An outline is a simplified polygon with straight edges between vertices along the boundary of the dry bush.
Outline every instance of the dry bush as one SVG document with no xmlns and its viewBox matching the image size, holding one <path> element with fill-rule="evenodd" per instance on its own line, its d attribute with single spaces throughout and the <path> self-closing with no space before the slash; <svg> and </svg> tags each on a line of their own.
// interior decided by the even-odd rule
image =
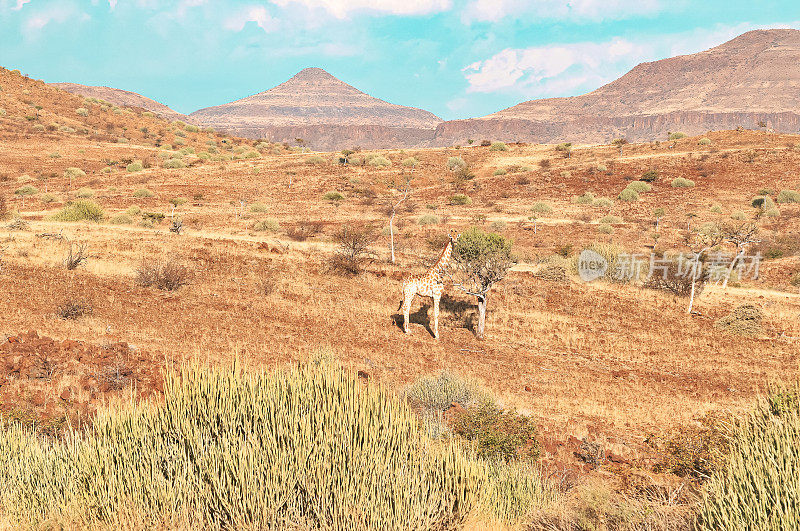
<svg viewBox="0 0 800 531">
<path fill-rule="evenodd" d="M 568 280 L 566 268 L 562 266 L 550 264 L 551 265 L 545 265 L 533 274 L 534 278 L 550 282 L 562 283 L 566 283 Z"/>
<path fill-rule="evenodd" d="M 373 227 L 369 226 L 360 227 L 348 224 L 342 227 L 334 236 L 334 241 L 338 246 L 330 261 L 330 266 L 333 271 L 348 274 L 359 274 L 368 263 L 374 261 L 377 257 L 368 247 L 376 240 L 377 235 Z"/>
<path fill-rule="evenodd" d="M 80 244 L 74 245 L 70 242 L 68 253 L 64 261 L 65 266 L 67 270 L 75 270 L 80 266 L 85 264 L 89 257 L 87 252 L 87 248 L 86 244 Z"/>
<path fill-rule="evenodd" d="M 93 313 L 93 307 L 89 302 L 81 300 L 69 300 L 71 301 L 66 301 L 59 305 L 56 311 L 57 316 L 66 320 L 74 320 L 86 315 Z"/>
<path fill-rule="evenodd" d="M 645 288 L 669 292 L 675 295 L 686 297 L 691 296 L 692 284 L 693 280 L 691 272 L 687 267 L 681 268 L 679 261 L 675 260 L 661 266 L 663 269 L 652 271 L 649 277 L 645 281 L 643 285 Z M 708 280 L 708 276 L 705 267 L 702 272 L 695 280 L 695 296 L 699 296 L 702 292 Z"/>
<path fill-rule="evenodd" d="M 0 195 L 0 220 L 6 220 L 10 215 L 10 211 L 7 204 L 7 201 L 4 195 Z"/>
<path fill-rule="evenodd" d="M 323 222 L 315 221 L 307 221 L 298 223 L 288 228 L 286 231 L 287 236 L 294 241 L 304 241 L 322 232 L 323 226 Z"/>
<path fill-rule="evenodd" d="M 748 336 L 756 336 L 762 334 L 762 322 L 764 319 L 764 314 L 758 307 L 752 304 L 743 304 L 734 309 L 731 313 L 726 316 L 719 319 L 715 322 L 715 327 L 733 334 Z"/>
<path fill-rule="evenodd" d="M 472 407 L 461 413 L 455 420 L 453 426 L 453 432 L 466 439 L 475 443 L 477 456 L 491 460 L 501 460 L 506 462 L 514 460 L 538 459 L 540 452 L 540 446 L 536 438 L 536 425 L 534 420 L 513 410 L 504 410 L 492 403 L 484 403 L 477 407 Z"/>
<path fill-rule="evenodd" d="M 721 466 L 728 451 L 727 432 L 732 420 L 729 416 L 713 412 L 698 419 L 694 425 L 680 426 L 671 430 L 668 434 L 649 435 L 645 441 L 657 454 L 657 460 L 653 467 L 654 472 L 670 472 L 682 478 L 688 476 L 701 481 L 707 480 Z"/>
<path fill-rule="evenodd" d="M 150 287 L 152 286 L 164 291 L 174 291 L 186 285 L 191 281 L 192 273 L 189 267 L 174 260 L 152 262 L 145 259 L 137 270 L 136 284 L 143 287 Z"/>
</svg>

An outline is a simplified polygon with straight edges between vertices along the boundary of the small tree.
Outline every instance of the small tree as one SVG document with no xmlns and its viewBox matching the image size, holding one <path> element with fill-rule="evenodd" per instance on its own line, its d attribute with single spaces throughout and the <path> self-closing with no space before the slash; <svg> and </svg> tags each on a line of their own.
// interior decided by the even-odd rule
<svg viewBox="0 0 800 531">
<path fill-rule="evenodd" d="M 411 191 L 410 184 L 410 180 L 408 180 L 405 185 L 403 192 L 399 200 L 391 204 L 389 225 L 390 239 L 390 245 L 391 263 L 395 264 L 395 252 L 394 237 L 393 222 L 397 210 L 400 206 L 407 198 Z"/>
<path fill-rule="evenodd" d="M 665 209 L 660 207 L 655 209 L 654 209 L 653 213 L 656 219 L 656 232 L 659 232 L 660 223 L 660 219 L 665 215 Z"/>
<path fill-rule="evenodd" d="M 26 185 L 16 190 L 14 193 L 22 198 L 22 206 L 24 209 L 25 203 L 25 197 L 33 195 L 38 194 L 38 190 L 34 187 L 30 185 Z"/>
<path fill-rule="evenodd" d="M 487 233 L 477 227 L 472 227 L 461 235 L 456 243 L 453 255 L 459 278 L 454 279 L 454 286 L 468 294 L 477 298 L 479 318 L 476 333 L 477 338 L 483 338 L 485 327 L 485 319 L 488 295 L 489 291 L 506 276 L 509 270 L 516 262 L 512 252 L 513 241 L 497 233 Z"/>
<path fill-rule="evenodd" d="M 376 258 L 375 254 L 370 250 L 370 246 L 377 238 L 372 226 L 364 226 L 360 227 L 347 224 L 343 226 L 333 237 L 334 241 L 338 246 L 330 264 L 334 270 L 354 275 L 360 273 L 365 265 Z"/>
<path fill-rule="evenodd" d="M 714 224 L 707 224 L 697 231 L 688 233 L 686 242 L 693 253 L 692 267 L 690 272 L 691 278 L 690 298 L 687 313 L 691 313 L 696 292 L 696 288 L 698 281 L 704 282 L 708 277 L 702 270 L 704 260 L 708 252 L 721 244 L 724 240 L 724 236 L 721 230 Z"/>
<path fill-rule="evenodd" d="M 623 153 L 623 146 L 629 143 L 628 142 L 625 138 L 620 137 L 614 140 L 612 143 L 619 148 L 619 153 L 621 157 Z"/>
<path fill-rule="evenodd" d="M 561 143 L 556 146 L 556 151 L 563 152 L 564 154 L 564 158 L 571 158 L 572 143 Z"/>
<path fill-rule="evenodd" d="M 725 225 L 722 229 L 723 236 L 725 240 L 736 246 L 736 253 L 728 267 L 723 283 L 723 288 L 727 288 L 727 285 L 736 263 L 743 258 L 750 244 L 759 242 L 756 238 L 758 232 L 758 228 L 756 224 L 751 222 L 747 222 L 739 224 L 731 224 Z"/>
</svg>

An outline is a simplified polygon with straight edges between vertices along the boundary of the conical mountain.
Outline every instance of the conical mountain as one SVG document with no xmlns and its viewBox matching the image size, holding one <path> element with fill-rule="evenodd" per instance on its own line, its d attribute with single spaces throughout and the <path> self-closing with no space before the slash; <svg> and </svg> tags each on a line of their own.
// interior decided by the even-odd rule
<svg viewBox="0 0 800 531">
<path fill-rule="evenodd" d="M 404 144 L 419 136 L 424 130 L 430 135 L 441 119 L 429 112 L 420 109 L 392 104 L 373 97 L 343 82 L 321 68 L 306 68 L 287 81 L 269 90 L 226 104 L 198 110 L 189 116 L 193 121 L 238 135 L 256 138 L 268 138 L 275 141 L 289 141 L 302 136 L 309 145 L 322 149 L 340 149 L 360 143 L 364 147 L 395 147 L 394 141 Z M 342 136 L 337 140 L 330 136 L 336 131 Z"/>
</svg>

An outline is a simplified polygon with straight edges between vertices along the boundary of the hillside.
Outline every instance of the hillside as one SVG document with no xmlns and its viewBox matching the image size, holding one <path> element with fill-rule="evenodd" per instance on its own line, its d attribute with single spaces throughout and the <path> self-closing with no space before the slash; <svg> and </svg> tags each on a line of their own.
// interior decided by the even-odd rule
<svg viewBox="0 0 800 531">
<path fill-rule="evenodd" d="M 338 149 L 359 145 L 366 148 L 391 147 L 421 144 L 429 139 L 440 118 L 424 110 L 392 104 L 370 96 L 341 81 L 320 68 L 306 68 L 287 81 L 267 91 L 226 104 L 199 110 L 189 115 L 193 121 L 241 136 L 252 138 L 264 138 L 281 142 L 293 142 L 297 138 L 303 138 L 308 146 L 318 149 Z"/>
<path fill-rule="evenodd" d="M 50 83 L 50 85 L 55 87 L 80 96 L 102 100 L 116 105 L 144 109 L 154 113 L 168 120 L 186 120 L 185 115 L 177 112 L 165 105 L 137 93 L 119 89 L 102 86 L 90 86 L 73 83 Z"/>
<path fill-rule="evenodd" d="M 481 118 L 446 122 L 439 125 L 436 132 L 435 145 L 444 145 L 462 142 L 469 138 L 481 137 L 540 142 L 574 141 L 583 142 L 603 142 L 622 136 L 632 140 L 662 139 L 669 130 L 697 134 L 710 130 L 733 129 L 737 127 L 756 128 L 762 120 L 771 128 L 783 132 L 795 132 L 800 126 L 800 31 L 788 29 L 750 31 L 714 48 L 699 53 L 640 64 L 620 78 L 590 93 L 580 96 L 529 101 Z"/>
</svg>

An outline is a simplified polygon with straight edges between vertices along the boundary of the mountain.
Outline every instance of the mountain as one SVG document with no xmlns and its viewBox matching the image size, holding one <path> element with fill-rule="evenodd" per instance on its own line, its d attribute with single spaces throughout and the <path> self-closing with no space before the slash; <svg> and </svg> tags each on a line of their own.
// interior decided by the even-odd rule
<svg viewBox="0 0 800 531">
<path fill-rule="evenodd" d="M 340 149 L 359 145 L 365 148 L 385 148 L 417 145 L 430 141 L 435 128 L 442 120 L 433 114 L 424 110 L 392 104 L 370 96 L 343 82 L 321 68 L 306 68 L 287 81 L 267 91 L 222 105 L 202 109 L 190 114 L 190 119 L 194 122 L 240 136 L 292 142 L 297 138 L 303 138 L 308 146 L 318 149 Z"/>
<path fill-rule="evenodd" d="M 48 83 L 52 86 L 85 97 L 90 97 L 103 100 L 116 105 L 132 107 L 144 109 L 160 116 L 168 120 L 185 120 L 186 116 L 173 110 L 165 105 L 139 94 L 119 89 L 101 86 L 89 86 L 73 83 Z"/>
<path fill-rule="evenodd" d="M 699 53 L 640 64 L 620 78 L 590 93 L 581 96 L 528 101 L 481 118 L 444 122 L 437 127 L 433 143 L 438 146 L 464 142 L 468 138 L 486 138 L 511 141 L 556 142 L 605 142 L 618 137 L 637 141 L 663 138 L 669 130 L 695 134 L 717 129 L 756 128 L 761 120 L 776 131 L 797 132 L 800 127 L 800 30 L 776 29 L 747 32 L 719 46 Z"/>
</svg>

